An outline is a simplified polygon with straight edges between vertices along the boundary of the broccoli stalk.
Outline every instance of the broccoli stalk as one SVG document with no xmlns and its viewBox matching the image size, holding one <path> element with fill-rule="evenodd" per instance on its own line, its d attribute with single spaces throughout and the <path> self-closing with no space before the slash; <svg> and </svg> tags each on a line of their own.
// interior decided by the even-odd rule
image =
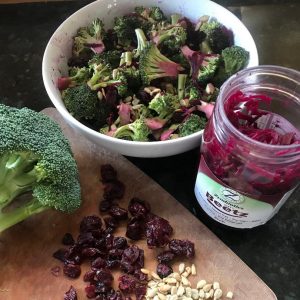
<svg viewBox="0 0 300 300">
<path fill-rule="evenodd" d="M 135 58 L 139 57 L 140 55 L 140 54 L 146 46 L 148 41 L 143 31 L 144 30 L 137 28 L 139 29 L 135 29 L 135 31 L 137 39 L 137 43 L 138 43 L 137 47 L 135 51 Z"/>
<path fill-rule="evenodd" d="M 165 56 L 161 54 L 156 45 L 150 42 L 143 50 L 140 55 L 139 68 L 142 80 L 145 85 L 150 83 L 152 80 L 163 77 L 177 77 L 179 72 L 184 70 L 180 65 L 170 60 Z"/>
<path fill-rule="evenodd" d="M 179 20 L 182 18 L 181 14 L 173 14 L 169 17 L 171 17 L 171 24 L 174 25 L 178 24 Z"/>
<path fill-rule="evenodd" d="M 184 98 L 185 94 L 185 86 L 187 78 L 187 75 L 185 74 L 179 74 L 178 77 L 178 89 L 177 87 L 178 95 L 178 99 L 180 100 Z"/>
<path fill-rule="evenodd" d="M 48 209 L 53 208 L 66 212 L 71 212 L 78 208 L 80 204 L 80 186 L 78 180 L 78 170 L 68 142 L 63 135 L 59 126 L 46 116 L 26 108 L 20 109 L 9 107 L 4 105 L 0 105 L 0 179 L 0 232 L 24 220 L 32 215 Z M 32 194 L 31 199 L 20 206 L 16 199 L 18 196 L 30 191 Z"/>
<path fill-rule="evenodd" d="M 123 52 L 121 55 L 119 66 L 123 66 L 123 65 L 127 66 L 131 66 L 132 63 L 133 53 L 129 51 L 125 51 L 127 52 Z"/>
</svg>

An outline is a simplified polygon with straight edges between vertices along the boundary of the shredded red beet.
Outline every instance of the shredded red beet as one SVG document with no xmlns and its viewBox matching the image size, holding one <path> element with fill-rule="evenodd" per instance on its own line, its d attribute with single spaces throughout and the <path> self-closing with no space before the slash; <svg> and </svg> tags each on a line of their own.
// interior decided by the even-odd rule
<svg viewBox="0 0 300 300">
<path fill-rule="evenodd" d="M 243 148 L 237 149 L 237 142 L 234 138 L 229 138 L 226 145 L 221 145 L 216 137 L 213 122 L 210 122 L 205 132 L 204 137 L 203 152 L 206 162 L 213 173 L 220 179 L 233 188 L 250 194 L 267 195 L 271 195 L 287 191 L 295 185 L 300 178 L 300 170 L 299 165 L 295 164 L 288 167 L 285 165 L 275 165 L 267 170 L 265 166 L 256 163 L 252 161 L 242 161 L 239 156 L 235 154 Z M 260 104 L 269 105 L 271 102 L 271 98 L 265 95 L 259 94 L 247 94 L 237 91 L 228 98 L 224 105 L 225 113 L 232 124 L 242 133 L 252 139 L 266 144 L 275 145 L 295 145 L 300 143 L 299 132 L 289 122 L 282 117 L 273 113 L 260 109 Z M 296 132 L 285 132 L 284 124 L 290 124 L 287 128 L 294 128 Z M 288 153 L 283 151 L 275 153 L 279 156 Z M 288 150 L 292 152 L 300 150 Z"/>
</svg>

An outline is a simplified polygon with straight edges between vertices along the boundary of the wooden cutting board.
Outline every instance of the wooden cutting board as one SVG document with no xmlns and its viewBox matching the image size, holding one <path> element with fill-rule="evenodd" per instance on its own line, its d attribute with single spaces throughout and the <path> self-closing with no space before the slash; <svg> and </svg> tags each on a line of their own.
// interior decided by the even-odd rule
<svg viewBox="0 0 300 300">
<path fill-rule="evenodd" d="M 99 202 L 102 198 L 102 185 L 100 181 L 100 165 L 104 163 L 110 163 L 117 169 L 120 180 L 126 184 L 126 195 L 120 202 L 120 206 L 127 207 L 128 202 L 134 195 L 150 202 L 154 213 L 167 219 L 175 230 L 174 237 L 193 240 L 196 248 L 196 256 L 194 262 L 197 268 L 197 275 L 193 282 L 203 278 L 209 281 L 220 281 L 223 291 L 233 291 L 235 300 L 266 300 L 277 299 L 275 295 L 265 283 L 226 246 L 194 216 L 161 187 L 123 157 L 96 146 L 78 134 L 66 124 L 55 109 L 51 108 L 43 111 L 61 125 L 65 134 L 70 140 L 80 171 L 80 178 L 82 187 L 83 203 L 80 209 L 72 215 L 67 215 L 54 211 L 43 212 L 4 232 L 0 236 L 0 300 L 61 300 L 71 284 L 78 290 L 78 300 L 86 299 L 84 291 L 85 284 L 82 279 L 83 274 L 88 268 L 88 262 L 83 265 L 81 278 L 73 280 L 66 278 L 61 271 L 58 277 L 52 275 L 51 268 L 63 265 L 51 256 L 61 246 L 61 239 L 65 232 L 70 232 L 76 237 L 78 233 L 79 224 L 83 216 L 95 214 L 99 214 L 98 207 Z M 155 271 L 156 264 L 154 258 L 158 252 L 147 249 L 144 241 L 137 244 L 145 250 L 145 267 Z M 116 234 L 124 234 L 125 225 Z M 193 263 L 185 261 L 187 265 Z"/>
</svg>

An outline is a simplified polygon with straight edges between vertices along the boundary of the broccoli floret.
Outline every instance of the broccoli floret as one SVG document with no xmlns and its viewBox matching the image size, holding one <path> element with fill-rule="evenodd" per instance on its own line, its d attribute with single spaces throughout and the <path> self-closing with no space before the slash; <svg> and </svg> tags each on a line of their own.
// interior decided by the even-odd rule
<svg viewBox="0 0 300 300">
<path fill-rule="evenodd" d="M 185 95 L 189 97 L 189 101 L 195 100 L 199 99 L 198 100 L 202 98 L 202 94 L 198 87 L 197 88 L 197 83 L 196 83 L 192 80 L 190 80 L 186 86 L 185 91 Z"/>
<path fill-rule="evenodd" d="M 152 26 L 151 23 L 146 20 L 142 17 L 137 14 L 138 15 L 133 15 L 120 17 L 116 17 L 115 20 L 114 24 L 114 28 L 113 28 L 116 33 L 118 40 L 118 44 L 124 48 L 124 49 L 128 49 L 135 48 L 137 44 L 136 36 L 135 33 L 135 29 L 140 28 L 145 32 L 148 32 Z"/>
<path fill-rule="evenodd" d="M 205 55 L 203 61 L 202 61 L 198 72 L 197 79 L 200 84 L 204 84 L 211 80 L 214 76 L 220 64 L 220 56 L 218 55 L 214 55 L 210 54 L 212 55 Z"/>
<path fill-rule="evenodd" d="M 161 54 L 156 45 L 152 43 L 148 43 L 148 44 L 143 50 L 140 55 L 139 68 L 143 83 L 146 85 L 150 83 L 154 79 L 165 77 L 177 77 L 179 72 L 184 69 L 178 64 L 170 60 L 165 56 Z"/>
<path fill-rule="evenodd" d="M 239 46 L 232 46 L 227 48 L 222 51 L 222 57 L 224 62 L 225 72 L 226 72 L 229 77 L 247 66 L 249 59 L 249 52 L 247 51 L 243 48 Z"/>
<path fill-rule="evenodd" d="M 189 62 L 182 53 L 181 51 L 178 51 L 171 55 L 168 55 L 168 58 L 169 56 L 171 60 L 181 65 L 184 69 L 188 71 L 190 70 L 190 66 Z"/>
<path fill-rule="evenodd" d="M 10 107 L 0 104 L 0 207 L 0 232 L 24 220 L 30 216 L 51 208 L 70 213 L 77 209 L 80 205 L 80 187 L 78 179 L 78 169 L 69 144 L 58 125 L 45 115 L 38 113 L 26 108 L 20 109 Z M 16 205 L 18 196 L 27 192 L 32 192 L 32 198 L 24 204 Z"/>
<path fill-rule="evenodd" d="M 178 133 L 180 137 L 188 136 L 189 135 L 204 129 L 205 126 L 207 121 L 206 120 L 206 119 L 199 116 L 195 114 L 191 114 L 178 128 Z"/>
<path fill-rule="evenodd" d="M 187 34 L 185 29 L 181 26 L 180 25 L 176 25 L 174 26 L 170 26 L 164 29 L 157 31 L 153 31 L 152 34 L 152 38 L 153 42 L 157 45 L 159 45 L 164 48 L 171 52 L 178 51 L 178 49 L 185 44 L 187 38 Z"/>
<path fill-rule="evenodd" d="M 151 109 L 155 111 L 160 119 L 167 119 L 171 117 L 174 112 L 180 105 L 179 99 L 178 99 L 177 95 L 158 93 L 150 102 L 148 106 Z"/>
<path fill-rule="evenodd" d="M 120 59 L 119 66 L 130 66 L 132 65 L 133 53 L 130 51 L 125 51 L 127 52 L 123 52 Z"/>
<path fill-rule="evenodd" d="M 110 51 L 106 51 L 100 54 L 95 54 L 88 64 L 91 65 L 95 63 L 100 64 L 98 63 L 102 63 L 110 65 L 112 69 L 117 68 L 119 65 L 120 60 L 122 52 L 118 50 L 112 50 Z"/>
<path fill-rule="evenodd" d="M 183 17 L 182 16 L 181 14 L 173 14 L 170 16 L 171 20 L 171 24 L 174 25 L 178 24 L 179 20 Z"/>
<path fill-rule="evenodd" d="M 73 117 L 79 120 L 86 119 L 93 119 L 96 117 L 96 113 L 97 107 L 99 100 L 96 92 L 91 90 L 86 84 L 82 84 L 84 85 L 69 88 L 65 90 L 62 94 L 62 98 L 67 109 Z"/>
<path fill-rule="evenodd" d="M 69 72 L 69 76 L 65 77 L 59 77 L 57 82 L 57 86 L 59 90 L 63 90 L 69 87 L 73 87 L 77 85 L 80 85 L 88 80 L 90 73 L 89 69 L 85 67 L 80 68 L 76 67 L 72 67 Z"/>
<path fill-rule="evenodd" d="M 104 51 L 105 47 L 103 41 L 105 31 L 103 22 L 99 19 L 97 19 L 93 21 L 91 26 L 87 27 L 82 27 L 77 31 L 77 35 L 74 38 L 73 51 L 73 55 L 77 56 L 78 57 L 83 52 L 87 50 L 90 50 L 95 53 L 100 53 Z"/>
<path fill-rule="evenodd" d="M 129 124 L 124 125 L 120 127 L 114 132 L 113 137 L 121 139 L 124 139 L 134 141 L 149 141 L 148 135 L 151 133 L 147 125 L 145 124 L 144 119 L 140 118 L 142 119 L 138 119 L 133 122 Z"/>
<path fill-rule="evenodd" d="M 139 29 L 135 29 L 136 36 L 137 40 L 137 47 L 134 55 L 136 58 L 140 56 L 141 51 L 146 47 L 147 43 L 148 42 L 146 37 L 142 29 L 138 28 Z"/>
<path fill-rule="evenodd" d="M 229 34 L 229 32 L 223 25 L 216 21 L 211 21 L 213 22 L 205 22 L 201 25 L 200 30 L 200 31 L 204 32 L 206 36 L 200 47 L 201 48 L 201 52 L 206 53 L 215 53 L 220 54 L 222 50 L 228 47 L 232 44 L 231 38 Z"/>
<path fill-rule="evenodd" d="M 152 23 L 158 22 L 166 20 L 166 18 L 163 12 L 160 8 L 155 6 L 148 8 L 146 8 L 142 6 L 137 6 L 139 7 L 135 7 L 135 13 L 139 14 L 140 15 L 147 20 Z"/>
</svg>

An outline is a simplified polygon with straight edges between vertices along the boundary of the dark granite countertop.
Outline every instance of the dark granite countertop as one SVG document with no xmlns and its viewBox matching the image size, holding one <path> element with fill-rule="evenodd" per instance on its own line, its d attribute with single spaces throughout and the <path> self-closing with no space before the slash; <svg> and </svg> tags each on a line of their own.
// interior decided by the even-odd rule
<svg viewBox="0 0 300 300">
<path fill-rule="evenodd" d="M 198 148 L 186 153 L 172 157 L 151 159 L 128 158 L 135 164 L 160 184 L 204 223 L 266 282 L 276 294 L 279 300 L 300 300 L 300 212 L 299 189 L 270 222 L 263 226 L 252 230 L 240 231 L 226 229 L 212 222 L 200 211 L 193 192 L 198 160 Z M 72 2 L 63 2 L 32 4 L 0 5 L 0 103 L 21 107 L 26 106 L 36 110 L 40 110 L 51 105 L 43 85 L 41 71 L 42 56 L 47 42 L 54 31 L 64 19 L 78 9 L 91 1 L 76 1 Z M 289 67 L 300 70 L 300 5 L 299 1 L 253 0 L 219 0 L 218 3 L 225 5 L 241 18 L 252 34 L 257 44 L 261 64 L 275 64 Z"/>
</svg>

